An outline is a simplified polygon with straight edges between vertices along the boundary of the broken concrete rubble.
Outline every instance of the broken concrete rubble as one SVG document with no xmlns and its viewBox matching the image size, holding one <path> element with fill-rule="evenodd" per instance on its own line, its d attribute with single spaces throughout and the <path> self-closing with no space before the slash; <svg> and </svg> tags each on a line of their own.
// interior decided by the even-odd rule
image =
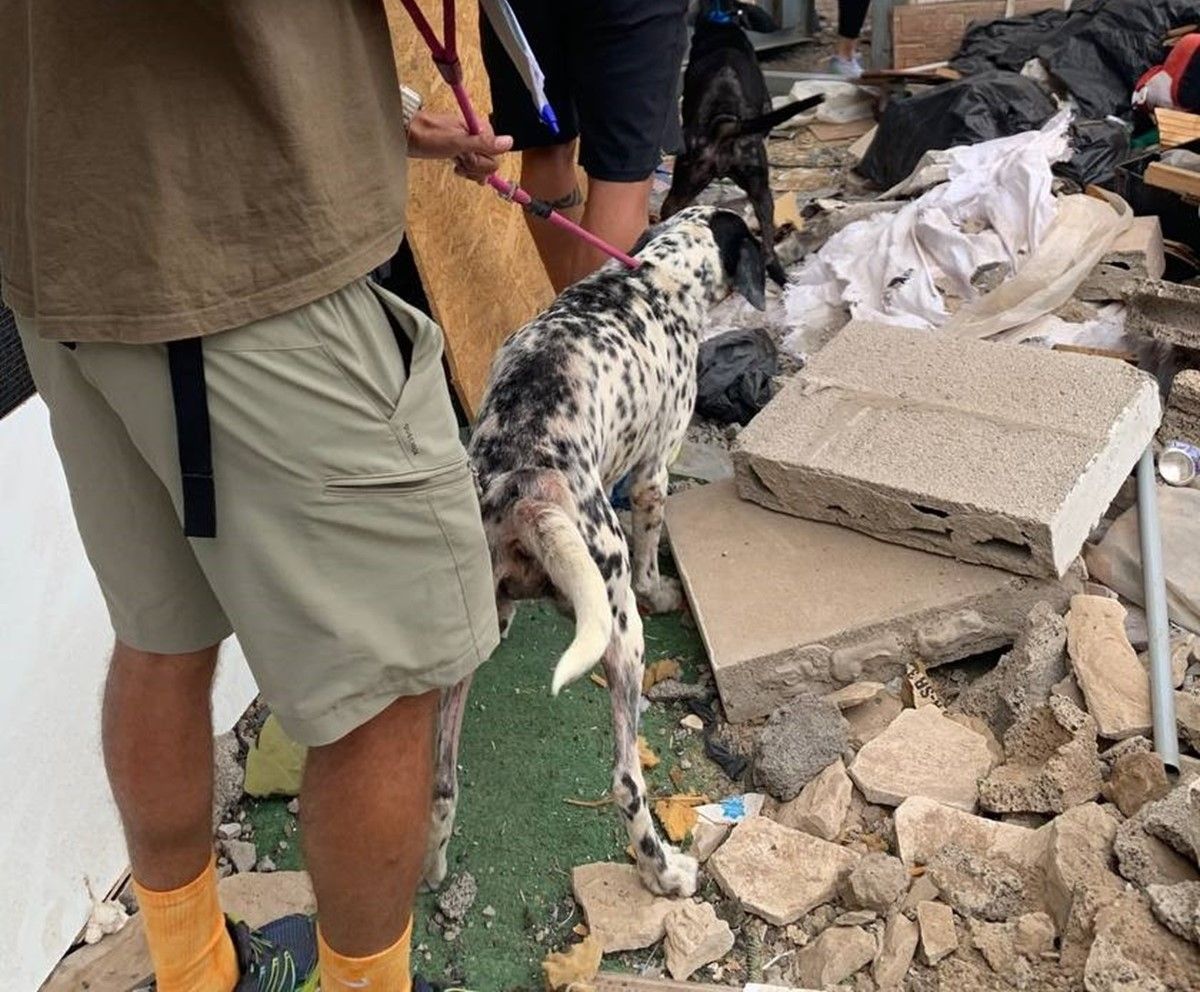
<svg viewBox="0 0 1200 992">
<path fill-rule="evenodd" d="M 1166 343 L 1200 351 L 1200 288 L 1164 280 L 1148 279 L 1139 281 L 1129 295 L 1126 328 L 1130 333 L 1145 335 Z"/>
<path fill-rule="evenodd" d="M 257 860 L 257 852 L 254 842 L 232 839 L 221 841 L 219 846 L 222 852 L 232 865 L 236 871 L 240 873 L 249 872 L 253 870 Z"/>
<path fill-rule="evenodd" d="M 972 942 L 994 972 L 1005 977 L 1017 989 L 1028 989 L 1033 981 L 1033 970 L 1030 963 L 1053 951 L 1055 936 L 1053 921 L 1044 913 L 1030 913 L 1006 922 L 987 922 L 973 919 L 969 921 Z"/>
<path fill-rule="evenodd" d="M 1178 732 L 1184 743 L 1200 754 L 1200 695 L 1192 691 L 1177 691 L 1174 695 Z"/>
<path fill-rule="evenodd" d="M 1159 440 L 1164 444 L 1174 440 L 1181 440 L 1200 447 L 1200 370 L 1189 369 L 1178 373 L 1173 379 L 1163 420 L 1158 433 Z"/>
<path fill-rule="evenodd" d="M 953 710 L 982 718 L 1001 736 L 1016 722 L 1048 702 L 1053 687 L 1067 676 L 1066 647 L 1066 622 L 1050 602 L 1040 602 L 1034 606 L 1012 650 L 1003 656 L 996 666 L 966 687 L 955 701 Z"/>
<path fill-rule="evenodd" d="M 1101 770 L 1096 743 L 1096 725 L 1092 718 L 1062 697 L 1052 697 L 1047 705 L 1038 707 L 1009 729 L 1004 741 L 1007 763 L 993 770 L 980 784 L 979 797 L 982 808 L 995 812 L 1023 812 L 1058 813 L 1070 807 L 1096 798 L 1102 786 Z"/>
<path fill-rule="evenodd" d="M 848 726 L 837 707 L 812 695 L 801 695 L 774 714 L 760 733 L 755 752 L 753 768 L 755 782 L 773 796 L 785 802 L 796 798 L 804 787 L 841 756 L 848 746 Z"/>
<path fill-rule="evenodd" d="M 1125 884 L 1108 868 L 1118 823 L 1096 804 L 1088 803 L 1071 809 L 1057 817 L 1046 829 L 1049 835 L 1045 868 L 1045 897 L 1047 906 L 1063 938 L 1080 948 L 1087 948 L 1096 912 L 1120 896 Z"/>
<path fill-rule="evenodd" d="M 1200 873 L 1193 864 L 1162 841 L 1148 833 L 1145 828 L 1145 820 L 1148 814 L 1146 805 L 1135 815 L 1119 825 L 1113 844 L 1118 869 L 1122 877 L 1144 888 L 1153 884 L 1171 885 L 1180 882 L 1200 880 Z"/>
<path fill-rule="evenodd" d="M 731 481 L 678 493 L 668 500 L 666 515 L 673 551 L 712 665 L 726 715 L 735 722 L 767 715 L 796 696 L 808 692 L 823 694 L 861 680 L 887 681 L 903 673 L 907 664 L 922 658 L 927 665 L 947 662 L 1014 643 L 1031 608 L 1042 599 L 1065 611 L 1068 595 L 1059 583 L 961 563 L 873 540 L 854 531 L 771 512 L 739 498 Z M 787 576 L 787 581 L 762 583 L 763 574 Z M 937 657 L 927 654 L 937 644 Z"/>
<path fill-rule="evenodd" d="M 841 331 L 739 436 L 733 453 L 739 493 L 770 508 L 859 530 L 888 541 L 1029 575 L 1063 576 L 1154 434 L 1161 412 L 1157 387 L 1148 375 L 1112 360 L 853 322 Z"/>
<path fill-rule="evenodd" d="M 926 901 L 918 904 L 916 911 L 918 925 L 920 932 L 922 954 L 927 964 L 934 965 L 957 949 L 958 942 L 952 909 L 942 903 Z"/>
<path fill-rule="evenodd" d="M 656 896 L 644 887 L 634 866 L 603 862 L 577 866 L 572 873 L 572 889 L 591 933 L 599 939 L 606 953 L 623 950 L 635 950 L 650 946 L 664 937 L 666 916 L 681 903 L 676 900 Z"/>
<path fill-rule="evenodd" d="M 1106 798 L 1115 803 L 1125 817 L 1132 817 L 1147 802 L 1163 798 L 1171 789 L 1162 760 L 1156 753 L 1137 751 L 1119 757 L 1113 764 L 1111 774 L 1104 790 Z"/>
<path fill-rule="evenodd" d="M 832 927 L 824 932 L 813 942 L 799 951 L 796 956 L 795 974 L 802 985 L 813 988 L 822 988 L 839 984 L 872 961 L 876 953 L 876 942 L 872 936 L 858 927 Z"/>
<path fill-rule="evenodd" d="M 1164 798 L 1148 804 L 1144 807 L 1143 825 L 1148 833 L 1161 840 L 1196 865 L 1200 865 L 1200 782 L 1193 782 L 1190 786 L 1179 785 Z"/>
<path fill-rule="evenodd" d="M 711 904 L 686 901 L 678 905 L 665 917 L 664 924 L 666 933 L 664 947 L 668 971 L 677 980 L 684 981 L 701 966 L 724 957 L 734 946 L 734 936 L 727 922 L 718 918 Z"/>
<path fill-rule="evenodd" d="M 909 889 L 910 877 L 903 863 L 895 857 L 881 852 L 874 852 L 864 855 L 848 876 L 846 884 L 846 901 L 850 905 L 886 914 L 902 899 Z"/>
<path fill-rule="evenodd" d="M 760 816 L 747 819 L 735 827 L 729 839 L 708 859 L 708 870 L 728 896 L 739 901 L 744 909 L 777 926 L 792 923 L 811 910 L 833 899 L 842 881 L 860 858 L 853 852 Z"/>
<path fill-rule="evenodd" d="M 727 838 L 732 828 L 726 824 L 719 824 L 711 822 L 703 817 L 699 817 L 692 831 L 692 841 L 688 852 L 701 863 L 705 862 Z"/>
<path fill-rule="evenodd" d="M 1175 934 L 1200 945 L 1200 882 L 1182 882 L 1171 885 L 1152 885 L 1147 887 L 1147 893 L 1153 913 L 1160 922 Z"/>
<path fill-rule="evenodd" d="M 900 858 L 908 865 L 924 865 L 930 863 L 944 846 L 952 844 L 972 854 L 983 857 L 998 855 L 1022 865 L 1035 865 L 1041 863 L 1048 837 L 1043 832 L 974 815 L 923 797 L 913 797 L 901 804 L 895 815 L 895 827 Z"/>
<path fill-rule="evenodd" d="M 885 731 L 862 747 L 849 769 L 850 775 L 869 802 L 896 806 L 911 796 L 923 796 L 969 812 L 975 808 L 979 780 L 991 768 L 991 753 L 983 737 L 945 717 L 935 706 L 902 712 Z"/>
<path fill-rule="evenodd" d="M 1097 912 L 1095 923 L 1095 938 L 1087 958 L 1083 984 L 1088 992 L 1194 992 L 1200 970 L 1200 948 L 1174 935 L 1157 923 L 1144 896 L 1130 891 Z"/>
<path fill-rule="evenodd" d="M 1036 874 L 999 855 L 983 856 L 969 853 L 951 844 L 943 847 L 928 864 L 928 874 L 944 900 L 962 915 L 993 921 L 1002 921 L 1017 915 L 1034 900 L 1027 894 L 1026 877 Z"/>
<path fill-rule="evenodd" d="M 904 708 L 898 696 L 889 690 L 878 695 L 866 702 L 843 711 L 843 715 L 849 726 L 849 738 L 851 746 L 857 751 L 884 731 Z"/>
<path fill-rule="evenodd" d="M 1152 724 L 1148 677 L 1126 636 L 1124 627 L 1125 609 L 1116 601 L 1101 597 L 1077 595 L 1072 597 L 1070 611 L 1067 618 L 1069 658 L 1077 681 L 1101 736 L 1114 739 L 1147 734 Z"/>
<path fill-rule="evenodd" d="M 1161 278 L 1165 270 L 1165 251 L 1160 221 L 1156 216 L 1135 217 L 1130 227 L 1116 239 L 1109 250 L 1078 287 L 1075 293 L 1077 299 L 1092 302 L 1123 301 L 1130 293 L 1135 291 L 1140 280 Z"/>
<path fill-rule="evenodd" d="M 916 953 L 920 933 L 918 925 L 901 913 L 895 913 L 888 921 L 884 930 L 879 950 L 873 965 L 872 975 L 877 987 L 884 990 L 900 987 Z"/>
<path fill-rule="evenodd" d="M 841 831 L 850 807 L 853 786 L 840 757 L 817 776 L 807 783 L 796 798 L 782 805 L 775 811 L 773 818 L 786 826 L 806 832 L 830 841 L 836 840 Z"/>
</svg>

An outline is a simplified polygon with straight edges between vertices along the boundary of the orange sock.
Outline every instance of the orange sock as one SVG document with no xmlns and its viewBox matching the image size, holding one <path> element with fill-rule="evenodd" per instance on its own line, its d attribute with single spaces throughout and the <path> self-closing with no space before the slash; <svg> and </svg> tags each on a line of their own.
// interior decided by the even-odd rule
<svg viewBox="0 0 1200 992">
<path fill-rule="evenodd" d="M 232 992 L 239 978 L 235 952 L 218 900 L 214 857 L 197 878 L 183 887 L 165 892 L 146 889 L 134 881 L 134 886 L 155 971 L 158 992 Z"/>
<path fill-rule="evenodd" d="M 410 953 L 412 922 L 411 918 L 402 936 L 390 947 L 374 955 L 364 958 L 349 958 L 343 956 L 328 946 L 318 926 L 318 950 L 322 992 L 345 992 L 349 990 L 372 990 L 376 992 L 411 992 Z"/>
</svg>

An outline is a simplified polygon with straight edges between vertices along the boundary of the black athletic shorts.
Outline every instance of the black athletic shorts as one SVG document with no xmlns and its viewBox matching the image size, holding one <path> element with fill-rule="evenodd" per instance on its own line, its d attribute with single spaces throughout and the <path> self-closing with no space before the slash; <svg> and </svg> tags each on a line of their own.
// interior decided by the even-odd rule
<svg viewBox="0 0 1200 992">
<path fill-rule="evenodd" d="M 685 14 L 688 0 L 509 0 L 546 77 L 545 91 L 560 126 L 557 136 L 541 121 L 527 87 L 480 9 L 481 45 L 493 101 L 492 125 L 496 133 L 512 135 L 516 150 L 561 144 L 580 137 L 580 163 L 590 178 L 611 181 L 642 181 L 653 173 L 664 150 L 677 151 L 679 130 L 678 96 L 686 41 Z"/>
</svg>

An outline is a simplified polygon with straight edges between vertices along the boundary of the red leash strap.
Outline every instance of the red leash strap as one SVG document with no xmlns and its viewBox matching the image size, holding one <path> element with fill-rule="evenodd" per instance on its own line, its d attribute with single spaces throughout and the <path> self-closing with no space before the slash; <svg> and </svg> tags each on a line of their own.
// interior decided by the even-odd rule
<svg viewBox="0 0 1200 992">
<path fill-rule="evenodd" d="M 474 135 L 482 132 L 481 123 L 463 84 L 463 73 L 456 47 L 456 28 L 454 0 L 443 0 L 443 30 L 444 42 L 439 40 L 416 0 L 400 0 L 430 50 L 433 61 L 442 77 L 451 87 L 469 132 Z M 638 260 L 621 251 L 551 208 L 548 203 L 534 198 L 516 183 L 509 183 L 493 174 L 485 180 L 502 198 L 515 201 L 526 210 L 567 231 L 631 269 L 637 268 L 640 264 Z"/>
</svg>

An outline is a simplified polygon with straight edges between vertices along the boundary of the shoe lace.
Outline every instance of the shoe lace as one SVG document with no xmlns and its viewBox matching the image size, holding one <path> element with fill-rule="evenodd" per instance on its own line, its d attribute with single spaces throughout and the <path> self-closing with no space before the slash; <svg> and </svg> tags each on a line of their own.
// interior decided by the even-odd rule
<svg viewBox="0 0 1200 992">
<path fill-rule="evenodd" d="M 294 988 L 297 976 L 296 962 L 290 950 L 280 947 L 242 923 L 236 925 L 242 939 L 238 942 L 239 952 L 239 964 L 242 974 L 251 976 L 261 981 L 265 979 L 265 984 L 260 984 L 261 992 L 283 992 Z"/>
</svg>

